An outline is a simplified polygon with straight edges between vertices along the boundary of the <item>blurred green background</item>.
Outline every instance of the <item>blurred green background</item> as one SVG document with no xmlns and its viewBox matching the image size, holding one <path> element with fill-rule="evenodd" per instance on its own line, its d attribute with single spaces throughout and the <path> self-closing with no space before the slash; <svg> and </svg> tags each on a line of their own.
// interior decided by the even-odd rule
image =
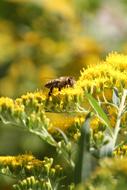
<svg viewBox="0 0 127 190">
<path fill-rule="evenodd" d="M 8 96 L 14 98 L 18 97 L 23 94 L 30 91 L 34 91 L 38 89 L 43 89 L 45 82 L 52 78 L 55 78 L 62 75 L 73 75 L 77 80 L 81 70 L 84 66 L 85 68 L 90 64 L 94 64 L 104 57 L 108 52 L 115 51 L 126 53 L 127 51 L 127 0 L 106 0 L 32 0 L 0 0 L 0 96 Z M 20 153 L 31 152 L 35 155 L 40 158 L 46 155 L 50 155 L 52 148 L 43 143 L 35 136 L 9 126 L 6 128 L 0 127 L 0 155 L 16 155 Z M 10 179 L 4 178 L 1 175 L 0 181 L 1 189 L 7 189 L 7 184 L 10 184 Z"/>
</svg>

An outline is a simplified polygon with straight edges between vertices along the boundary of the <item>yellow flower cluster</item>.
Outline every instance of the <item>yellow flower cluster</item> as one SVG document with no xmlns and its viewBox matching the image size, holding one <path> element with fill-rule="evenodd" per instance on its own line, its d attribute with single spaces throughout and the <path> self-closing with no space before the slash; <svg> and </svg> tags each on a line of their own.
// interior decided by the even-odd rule
<svg viewBox="0 0 127 190">
<path fill-rule="evenodd" d="M 27 93 L 26 95 L 22 95 L 21 98 L 18 98 L 14 101 L 17 103 L 21 105 L 24 105 L 25 107 L 25 111 L 29 113 L 36 112 L 40 111 L 39 110 L 40 108 L 42 112 L 44 109 L 44 105 L 46 100 L 46 96 L 41 92 L 36 92 L 34 93 Z"/>
<path fill-rule="evenodd" d="M 106 58 L 106 61 L 104 61 L 100 62 L 93 66 L 94 65 L 89 66 L 87 69 L 83 69 L 81 72 L 81 75 L 78 81 L 77 80 L 77 85 L 82 87 L 84 90 L 89 92 L 95 95 L 96 94 L 99 92 L 100 93 L 106 89 L 111 89 L 114 87 L 118 87 L 116 88 L 121 89 L 121 87 L 127 87 L 126 83 L 127 79 L 127 74 L 126 70 L 127 66 L 127 56 L 122 54 L 112 53 Z"/>
<path fill-rule="evenodd" d="M 0 100 L 0 115 L 1 119 L 5 120 L 10 121 L 10 120 L 14 122 L 16 118 L 17 120 L 19 117 L 19 119 L 23 116 L 24 112 L 24 107 L 23 105 L 19 105 L 18 102 L 14 102 L 11 98 L 3 97 L 1 97 Z"/>
<path fill-rule="evenodd" d="M 14 107 L 13 100 L 11 98 L 5 97 L 1 97 L 0 100 L 0 108 L 3 109 L 6 107 L 10 108 Z"/>
<path fill-rule="evenodd" d="M 127 156 L 127 144 L 125 144 L 121 146 L 116 149 L 113 153 L 114 156 L 117 157 L 122 157 Z"/>
<path fill-rule="evenodd" d="M 56 89 L 54 89 L 54 91 L 51 97 L 49 99 L 48 97 L 45 105 L 45 110 L 46 108 L 49 112 L 51 109 L 51 112 L 78 112 L 77 109 L 77 103 L 79 103 L 80 104 L 83 99 L 84 95 L 83 96 L 83 91 L 81 87 L 75 86 L 77 87 L 71 88 L 64 88 L 60 91 L 59 91 Z"/>
<path fill-rule="evenodd" d="M 59 92 L 56 88 L 53 93 L 49 103 L 51 107 L 52 110 L 56 111 L 65 112 L 70 110 L 71 112 L 78 110 L 76 106 L 77 106 L 77 102 L 79 104 L 83 104 L 87 109 L 87 103 L 85 100 L 84 91 L 92 94 L 96 97 L 98 97 L 101 99 L 106 98 L 107 100 L 111 100 L 112 98 L 113 87 L 117 87 L 119 89 L 117 90 L 122 90 L 123 87 L 126 88 L 127 75 L 126 68 L 127 60 L 127 56 L 122 54 L 112 53 L 107 57 L 105 61 L 100 62 L 95 65 L 91 65 L 81 71 L 81 75 L 74 88 L 64 88 Z M 115 119 L 113 118 L 114 122 L 113 120 L 113 127 L 115 123 Z"/>
<path fill-rule="evenodd" d="M 27 130 L 39 136 L 40 138 L 45 139 L 49 139 L 46 141 L 50 141 L 51 144 L 55 145 L 55 142 L 51 136 L 48 132 L 48 129 L 51 125 L 50 121 L 46 116 L 44 109 L 45 102 L 46 98 L 42 93 L 34 92 L 36 93 L 29 93 L 25 95 L 22 96 L 22 97 L 15 100 L 13 100 L 9 98 L 3 97 L 0 98 L 0 118 L 2 122 L 3 125 L 15 125 L 13 126 L 21 127 L 25 130 Z"/>
<path fill-rule="evenodd" d="M 13 186 L 16 188 L 21 187 L 24 189 L 26 186 L 33 189 L 32 187 L 36 187 L 36 185 L 40 185 L 41 188 L 43 184 L 44 185 L 49 185 L 48 181 L 52 178 L 55 180 L 56 179 L 60 177 L 62 177 L 61 176 L 63 172 L 63 168 L 59 165 L 57 165 L 53 166 L 53 158 L 49 158 L 45 157 L 42 161 L 35 158 L 33 155 L 29 154 L 24 154 L 26 155 L 12 156 L 0 156 L 0 173 L 7 175 L 10 174 L 8 175 L 12 174 L 14 176 L 20 175 L 20 177 L 22 176 L 23 181 L 18 181 L 20 182 L 16 185 Z M 38 179 L 37 177 L 38 175 Z"/>
<path fill-rule="evenodd" d="M 51 133 L 58 132 L 56 129 L 57 127 L 65 132 L 67 132 L 68 128 L 74 126 L 79 125 L 79 119 L 77 124 L 77 120 L 78 119 L 77 115 L 68 115 L 65 113 L 60 114 L 59 112 L 66 112 L 68 108 L 70 110 L 75 111 L 75 108 L 74 103 L 77 102 L 76 90 L 71 89 L 67 89 L 68 93 L 71 93 L 71 96 L 67 96 L 67 94 L 60 92 L 57 96 L 54 94 L 50 97 L 47 96 L 41 91 L 36 92 L 32 93 L 27 93 L 26 95 L 22 95 L 21 97 L 14 100 L 10 98 L 2 97 L 0 99 L 0 117 L 2 120 L 3 124 L 7 124 L 14 125 L 21 127 L 25 127 L 25 129 L 27 129 L 31 132 L 35 132 L 36 134 L 36 130 L 43 136 L 42 130 L 45 134 L 43 126 L 44 126 L 46 131 Z M 53 113 L 55 111 L 58 113 Z M 65 89 L 62 90 L 65 91 Z"/>
<path fill-rule="evenodd" d="M 0 156 L 0 165 L 5 166 L 12 166 L 14 168 L 18 168 L 19 166 L 22 167 L 26 167 L 28 169 L 36 167 L 40 167 L 41 166 L 43 162 L 37 159 L 35 159 L 35 157 L 33 155 L 29 154 L 24 154 L 26 155 L 12 156 Z"/>
<path fill-rule="evenodd" d="M 99 127 L 100 129 L 102 125 L 103 125 L 99 118 L 98 117 L 94 117 L 93 119 L 92 117 L 90 124 L 91 128 L 95 131 L 98 131 Z"/>
<path fill-rule="evenodd" d="M 62 170 L 62 169 L 59 165 L 55 165 L 55 166 L 56 167 L 52 168 L 51 169 L 53 163 L 53 158 L 49 158 L 45 157 L 42 161 L 37 159 L 31 154 L 23 154 L 25 155 L 13 156 L 0 156 L 0 169 L 6 167 L 8 167 L 14 170 L 23 168 L 27 171 L 29 171 L 31 170 L 31 173 L 35 167 L 37 169 L 35 170 L 40 170 L 41 173 L 41 169 L 45 170 L 46 173 L 53 172 L 52 169 L 55 169 L 58 173 L 58 171 L 61 172 Z M 50 169 L 52 170 L 50 172 Z"/>
<path fill-rule="evenodd" d="M 112 127 L 115 127 L 118 113 L 118 111 L 115 107 L 108 105 L 104 105 L 103 108 L 105 111 L 107 115 L 110 120 L 110 123 Z"/>
<path fill-rule="evenodd" d="M 115 68 L 113 69 L 121 70 L 119 71 L 123 72 L 127 71 L 127 55 L 119 54 L 115 52 L 116 53 L 110 53 L 106 59 L 106 62 L 113 66 Z"/>
</svg>

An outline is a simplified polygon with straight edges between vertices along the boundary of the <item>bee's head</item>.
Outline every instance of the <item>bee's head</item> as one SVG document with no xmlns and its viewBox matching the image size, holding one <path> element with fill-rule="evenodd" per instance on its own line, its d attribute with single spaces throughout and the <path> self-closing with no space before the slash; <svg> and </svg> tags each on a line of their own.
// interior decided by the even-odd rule
<svg viewBox="0 0 127 190">
<path fill-rule="evenodd" d="M 75 77 L 68 77 L 68 84 L 73 87 L 76 82 L 74 78 Z"/>
</svg>

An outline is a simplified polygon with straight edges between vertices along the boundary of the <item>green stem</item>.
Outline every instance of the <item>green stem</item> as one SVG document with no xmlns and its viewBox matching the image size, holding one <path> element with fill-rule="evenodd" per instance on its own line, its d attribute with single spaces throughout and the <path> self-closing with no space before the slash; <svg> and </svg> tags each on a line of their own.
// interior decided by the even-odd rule
<svg viewBox="0 0 127 190">
<path fill-rule="evenodd" d="M 123 93 L 121 101 L 120 106 L 118 110 L 118 114 L 116 123 L 114 131 L 113 140 L 113 142 L 114 148 L 117 140 L 117 138 L 118 134 L 120 130 L 121 116 L 125 107 L 125 102 L 127 94 L 127 90 L 124 90 Z"/>
</svg>

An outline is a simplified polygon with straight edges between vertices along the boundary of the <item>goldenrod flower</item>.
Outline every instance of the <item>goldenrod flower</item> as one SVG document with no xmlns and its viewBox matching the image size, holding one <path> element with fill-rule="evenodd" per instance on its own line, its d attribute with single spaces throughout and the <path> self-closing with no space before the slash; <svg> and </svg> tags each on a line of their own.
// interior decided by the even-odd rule
<svg viewBox="0 0 127 190">
<path fill-rule="evenodd" d="M 126 70 L 127 66 L 127 56 L 125 55 L 114 53 L 110 54 L 109 55 L 106 59 L 106 61 L 100 62 L 93 66 L 89 66 L 88 68 L 84 69 L 81 71 L 81 75 L 78 81 L 77 80 L 77 85 L 82 87 L 84 90 L 88 91 L 94 95 L 100 92 L 99 94 L 106 89 L 112 89 L 114 86 L 118 88 L 119 89 L 121 89 L 121 87 L 126 87 L 127 85 L 126 80 L 127 82 L 127 74 Z"/>
<path fill-rule="evenodd" d="M 110 53 L 106 58 L 106 62 L 112 66 L 115 68 L 113 69 L 121 70 L 119 71 L 123 72 L 127 70 L 127 55 L 122 54 L 118 54 L 117 52 L 113 53 Z"/>
<path fill-rule="evenodd" d="M 126 157 L 127 155 L 127 144 L 124 144 L 120 146 L 116 149 L 115 149 L 113 153 L 114 157 Z"/>
<path fill-rule="evenodd" d="M 98 131 L 99 127 L 100 129 L 102 125 L 103 127 L 103 124 L 98 117 L 95 117 L 91 119 L 90 125 L 91 127 L 94 131 Z"/>
<path fill-rule="evenodd" d="M 37 166 L 39 167 L 43 162 L 36 159 L 35 158 L 33 155 L 29 154 L 24 154 L 26 155 L 12 156 L 0 156 L 0 165 L 7 166 L 12 166 L 13 168 L 17 168 L 18 166 L 22 167 L 26 167 L 26 168 L 30 166 L 30 164 L 32 168 L 36 166 L 37 168 Z"/>
</svg>

